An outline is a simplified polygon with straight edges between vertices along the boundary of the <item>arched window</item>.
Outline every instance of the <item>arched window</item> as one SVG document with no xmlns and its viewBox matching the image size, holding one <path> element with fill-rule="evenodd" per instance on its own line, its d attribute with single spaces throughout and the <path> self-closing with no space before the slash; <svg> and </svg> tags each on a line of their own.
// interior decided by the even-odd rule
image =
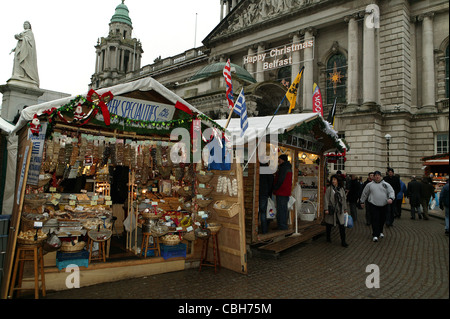
<svg viewBox="0 0 450 319">
<path fill-rule="evenodd" d="M 337 97 L 337 103 L 346 103 L 346 92 L 347 70 L 347 63 L 346 58 L 342 53 L 337 53 L 332 55 L 327 62 L 326 75 L 327 79 L 326 86 L 326 104 L 333 104 L 336 97 Z"/>
</svg>

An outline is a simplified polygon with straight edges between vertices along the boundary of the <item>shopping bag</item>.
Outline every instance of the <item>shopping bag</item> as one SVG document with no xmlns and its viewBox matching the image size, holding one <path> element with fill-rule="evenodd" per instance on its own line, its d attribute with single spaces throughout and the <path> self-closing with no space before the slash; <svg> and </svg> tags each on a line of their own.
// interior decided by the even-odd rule
<svg viewBox="0 0 450 319">
<path fill-rule="evenodd" d="M 429 208 L 432 210 L 434 210 L 436 206 L 436 200 L 435 199 L 431 200 L 431 201 L 429 205 Z"/>
<path fill-rule="evenodd" d="M 347 213 L 345 213 L 344 216 L 344 226 L 348 228 L 352 228 L 353 226 L 353 220 L 352 216 Z"/>
<path fill-rule="evenodd" d="M 268 219 L 274 219 L 276 216 L 276 206 L 274 202 L 271 198 L 268 198 L 267 208 L 266 217 Z"/>
<path fill-rule="evenodd" d="M 289 197 L 288 206 L 289 211 L 293 206 L 296 200 L 294 200 L 296 199 L 292 196 Z"/>
</svg>

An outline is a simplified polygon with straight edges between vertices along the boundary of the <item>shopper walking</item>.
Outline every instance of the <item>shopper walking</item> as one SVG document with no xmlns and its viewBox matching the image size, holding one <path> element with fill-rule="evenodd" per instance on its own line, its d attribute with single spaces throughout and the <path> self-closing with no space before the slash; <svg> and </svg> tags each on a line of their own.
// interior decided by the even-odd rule
<svg viewBox="0 0 450 319">
<path fill-rule="evenodd" d="M 409 198 L 411 209 L 411 219 L 415 220 L 415 217 L 416 211 L 420 220 L 422 218 L 419 209 L 421 201 L 422 186 L 420 182 L 416 180 L 416 176 L 411 176 L 411 180 L 408 184 L 407 189 L 407 198 Z"/>
<path fill-rule="evenodd" d="M 421 195 L 421 203 L 423 216 L 424 220 L 428 220 L 429 219 L 428 212 L 429 203 L 431 198 L 434 198 L 434 187 L 431 182 L 430 182 L 428 177 L 423 177 L 421 181 L 422 190 Z"/>
<path fill-rule="evenodd" d="M 447 176 L 447 180 L 446 183 L 442 189 L 440 193 L 439 200 L 439 205 L 442 210 L 445 210 L 445 235 L 449 235 L 449 185 L 449 180 Z"/>
<path fill-rule="evenodd" d="M 360 199 L 361 203 L 365 203 L 366 199 L 368 200 L 368 204 L 371 208 L 372 222 L 372 234 L 374 242 L 378 242 L 379 238 L 384 238 L 383 227 L 386 220 L 386 214 L 388 209 L 388 205 L 392 204 L 395 198 L 395 194 L 394 190 L 391 185 L 383 180 L 380 171 L 374 171 L 374 180 L 365 186 Z"/>
<path fill-rule="evenodd" d="M 402 208 L 403 201 L 406 194 L 407 189 L 406 185 L 401 179 L 399 175 L 398 175 L 400 182 L 401 188 L 400 186 L 400 191 L 397 195 L 396 202 L 396 214 L 395 218 L 401 218 Z"/>
<path fill-rule="evenodd" d="M 363 208 L 364 208 L 365 205 L 365 212 L 366 221 L 366 225 L 371 225 L 371 220 L 370 205 L 367 205 L 367 199 L 365 203 L 362 202 L 361 204 Z M 374 174 L 375 173 L 371 172 L 369 174 L 368 172 L 368 177 L 366 181 L 363 184 L 362 189 L 364 189 L 366 185 L 373 181 Z M 366 204 L 364 205 L 362 204 Z"/>
<path fill-rule="evenodd" d="M 325 215 L 324 220 L 326 224 L 326 237 L 328 242 L 331 242 L 331 231 L 332 227 L 338 225 L 340 234 L 341 242 L 341 246 L 348 247 L 348 245 L 346 241 L 346 237 L 344 223 L 344 214 L 347 213 L 347 201 L 345 191 L 343 187 L 340 179 L 336 174 L 331 177 L 330 185 L 327 189 L 325 193 L 324 205 L 325 209 Z"/>
<path fill-rule="evenodd" d="M 287 230 L 288 228 L 287 222 L 288 218 L 288 204 L 289 198 L 291 194 L 292 188 L 292 166 L 288 160 L 287 155 L 283 154 L 279 156 L 278 162 L 279 164 L 278 170 L 275 176 L 274 181 L 273 194 L 276 195 L 276 200 L 277 212 L 276 216 L 278 228 L 280 230 Z"/>
<path fill-rule="evenodd" d="M 355 223 L 357 220 L 357 209 L 358 201 L 360 197 L 361 193 L 361 185 L 356 175 L 352 174 L 351 173 L 350 178 L 351 178 L 347 185 L 348 189 L 347 197 L 349 204 L 350 209 L 350 213 Z"/>
<path fill-rule="evenodd" d="M 394 173 L 394 169 L 389 167 L 387 170 L 387 173 L 383 180 L 385 181 L 391 185 L 394 190 L 395 194 L 395 198 L 391 204 L 389 204 L 386 219 L 386 225 L 388 226 L 392 226 L 394 221 L 394 217 L 396 214 L 396 200 L 397 196 L 401 189 L 400 180 Z"/>
</svg>

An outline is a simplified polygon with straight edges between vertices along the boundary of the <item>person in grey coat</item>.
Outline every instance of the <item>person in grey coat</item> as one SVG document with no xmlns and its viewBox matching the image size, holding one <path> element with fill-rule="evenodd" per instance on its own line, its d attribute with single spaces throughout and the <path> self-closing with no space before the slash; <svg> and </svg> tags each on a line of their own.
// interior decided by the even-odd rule
<svg viewBox="0 0 450 319">
<path fill-rule="evenodd" d="M 415 220 L 415 218 L 416 211 L 420 219 L 422 218 L 421 214 L 419 210 L 419 207 L 421 203 L 422 190 L 422 186 L 420 182 L 416 180 L 416 176 L 412 176 L 410 182 L 408 183 L 406 197 L 409 198 L 410 203 L 411 207 L 411 219 Z"/>
<path fill-rule="evenodd" d="M 344 189 L 341 184 L 339 177 L 336 174 L 331 177 L 331 185 L 327 189 L 325 193 L 324 202 L 325 211 L 324 220 L 326 224 L 326 231 L 327 241 L 331 243 L 331 231 L 332 227 L 338 225 L 341 239 L 341 246 L 347 247 L 344 223 L 345 223 L 344 217 L 344 213 L 348 212 L 346 194 Z"/>
<path fill-rule="evenodd" d="M 386 215 L 388 207 L 394 201 L 395 197 L 395 192 L 391 185 L 383 180 L 382 176 L 380 171 L 374 171 L 374 180 L 365 186 L 360 199 L 363 207 L 366 200 L 368 198 L 368 203 L 371 207 L 370 211 L 372 215 L 372 233 L 374 242 L 378 242 L 378 239 L 384 237 L 383 231 L 383 227 L 385 223 L 386 219 Z"/>
</svg>

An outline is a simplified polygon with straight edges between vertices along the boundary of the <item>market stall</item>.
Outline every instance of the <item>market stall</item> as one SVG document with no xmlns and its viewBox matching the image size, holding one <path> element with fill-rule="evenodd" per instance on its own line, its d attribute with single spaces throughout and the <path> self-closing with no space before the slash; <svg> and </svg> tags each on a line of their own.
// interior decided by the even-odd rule
<svg viewBox="0 0 450 319">
<path fill-rule="evenodd" d="M 208 261 L 203 253 L 213 249 L 215 262 L 217 249 L 220 253 L 220 266 L 246 274 L 243 198 L 240 165 L 233 165 L 225 171 L 208 170 L 208 154 L 199 152 L 205 145 L 204 130 L 210 128 L 219 137 L 223 129 L 219 125 L 151 78 L 140 80 L 50 102 L 26 108 L 11 133 L 18 135 L 17 177 L 7 182 L 16 185 L 11 223 L 15 229 L 9 236 L 5 280 L 2 284 L 2 298 L 8 297 L 13 262 L 17 246 L 24 242 L 31 244 L 42 244 L 45 251 L 45 273 L 47 289 L 65 289 L 64 268 L 69 264 L 77 264 L 83 271 L 83 285 L 183 269 Z M 232 185 L 227 195 L 218 190 L 218 179 L 221 174 L 227 177 Z M 149 243 L 158 249 L 148 250 Z M 187 140 L 183 138 L 184 131 L 188 133 Z M 218 240 L 207 242 L 210 236 Z M 228 203 L 236 204 L 229 210 Z"/>
<path fill-rule="evenodd" d="M 445 184 L 448 178 L 449 174 L 449 153 L 444 153 L 442 154 L 438 154 L 431 156 L 423 157 L 422 159 L 424 172 L 424 176 L 430 177 L 435 188 L 435 202 L 437 207 L 439 207 L 439 198 L 440 192 L 442 188 Z"/>
<path fill-rule="evenodd" d="M 323 215 L 323 201 L 325 182 L 325 155 L 331 152 L 341 152 L 345 151 L 345 146 L 329 123 L 316 113 L 305 113 L 301 114 L 293 114 L 262 117 L 248 118 L 249 128 L 241 138 L 240 119 L 231 119 L 227 130 L 237 145 L 245 145 L 245 162 L 249 161 L 244 174 L 246 233 L 246 240 L 248 244 L 254 245 L 261 249 L 272 251 L 277 253 L 298 243 L 311 238 L 325 231 L 325 227 L 321 226 Z M 276 168 L 278 156 L 285 153 L 292 165 L 293 177 L 293 193 L 299 194 L 295 203 L 290 209 L 289 230 L 276 230 L 276 221 L 271 222 L 271 228 L 267 234 L 261 234 L 258 202 L 259 194 L 259 176 L 261 172 L 259 151 L 254 152 L 250 150 L 258 145 Z M 218 124 L 225 125 L 225 121 L 219 119 Z M 269 138 L 270 135 L 274 136 L 275 140 Z M 263 143 L 258 142 L 264 137 Z M 261 162 L 268 161 L 266 157 Z"/>
</svg>

